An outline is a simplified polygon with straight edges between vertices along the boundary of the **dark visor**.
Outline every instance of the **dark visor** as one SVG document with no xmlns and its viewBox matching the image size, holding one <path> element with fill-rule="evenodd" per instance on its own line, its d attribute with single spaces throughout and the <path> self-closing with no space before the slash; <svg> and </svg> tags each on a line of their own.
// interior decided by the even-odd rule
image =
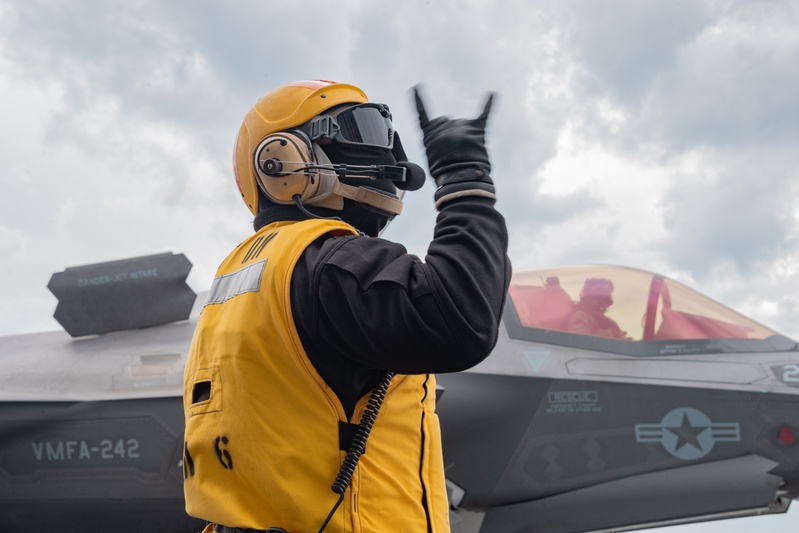
<svg viewBox="0 0 799 533">
<path fill-rule="evenodd" d="M 390 150 L 393 146 L 394 132 L 388 107 L 382 104 L 367 103 L 351 107 L 331 115 L 321 115 L 311 120 L 309 126 L 309 136 L 313 142 L 321 138 L 332 139 L 343 145 L 349 145 L 355 148 L 362 148 Z"/>
</svg>

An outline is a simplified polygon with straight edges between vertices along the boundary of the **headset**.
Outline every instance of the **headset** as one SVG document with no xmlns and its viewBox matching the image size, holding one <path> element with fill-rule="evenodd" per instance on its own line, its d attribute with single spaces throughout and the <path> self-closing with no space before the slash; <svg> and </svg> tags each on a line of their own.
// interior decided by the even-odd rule
<svg viewBox="0 0 799 533">
<path fill-rule="evenodd" d="M 253 153 L 257 181 L 261 189 L 270 200 L 279 204 L 289 204 L 308 205 L 342 211 L 345 197 L 390 213 L 392 217 L 401 214 L 403 202 L 394 195 L 364 186 L 353 186 L 341 182 L 340 178 L 359 178 L 367 180 L 384 179 L 397 183 L 401 189 L 406 180 L 406 171 L 409 167 L 407 162 L 397 166 L 381 165 L 333 165 L 318 144 L 313 142 L 303 131 L 295 129 L 273 133 L 264 138 Z"/>
</svg>

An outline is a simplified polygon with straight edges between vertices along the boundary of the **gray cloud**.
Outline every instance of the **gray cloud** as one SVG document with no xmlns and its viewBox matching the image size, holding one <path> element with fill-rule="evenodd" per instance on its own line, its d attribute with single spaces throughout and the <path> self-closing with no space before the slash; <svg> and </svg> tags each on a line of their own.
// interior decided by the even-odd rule
<svg viewBox="0 0 799 533">
<path fill-rule="evenodd" d="M 791 199 L 797 117 L 797 3 L 723 2 L 508 2 L 502 8 L 477 1 L 350 2 L 342 5 L 316 0 L 298 6 L 248 0 L 231 5 L 216 1 L 115 4 L 76 1 L 65 7 L 40 1 L 4 1 L 0 22 L 4 79 L 16 87 L 35 87 L 27 98 L 40 109 L 27 112 L 35 124 L 18 128 L 28 135 L 0 149 L 16 176 L 28 179 L 11 200 L 2 200 L 0 226 L 29 260 L 36 254 L 20 243 L 45 238 L 44 220 L 70 237 L 64 261 L 83 262 L 83 254 L 105 260 L 142 248 L 172 246 L 187 251 L 201 268 L 211 270 L 239 228 L 246 233 L 249 216 L 238 201 L 230 170 L 230 152 L 241 117 L 257 98 L 276 85 L 296 79 L 319 77 L 356 82 L 374 99 L 389 103 L 411 159 L 426 163 L 407 88 L 423 81 L 432 113 L 465 116 L 478 114 L 487 89 L 500 92 L 487 133 L 501 209 L 518 235 L 559 235 L 558 250 L 541 255 L 540 260 L 627 262 L 632 256 L 651 269 L 663 265 L 704 280 L 724 261 L 746 274 L 784 258 L 796 235 Z M 567 127 L 587 143 L 669 181 L 663 197 L 653 198 L 652 220 L 615 220 L 618 200 L 581 187 L 561 195 L 540 194 L 544 166 L 559 157 L 558 138 Z M 429 187 L 407 196 L 406 217 L 398 218 L 387 233 L 423 252 L 434 216 Z M 666 236 L 630 243 L 625 228 L 645 223 L 666 228 Z M 128 246 L 106 247 L 107 258 L 95 248 L 112 234 L 123 235 Z M 566 234 L 583 221 L 591 221 L 591 239 Z M 25 206 L 36 199 L 43 208 L 34 221 Z M 693 156 L 701 168 L 687 169 L 680 162 Z M 574 170 L 591 176 L 595 169 Z"/>
<path fill-rule="evenodd" d="M 585 70 L 580 82 L 581 92 L 597 95 L 608 94 L 615 102 L 634 109 L 640 107 L 645 100 L 651 87 L 662 73 L 673 65 L 681 47 L 692 40 L 710 21 L 709 5 L 685 0 L 661 0 L 643 3 L 616 0 L 590 3 L 569 2 L 564 14 L 565 40 Z"/>
<path fill-rule="evenodd" d="M 776 260 L 795 249 L 796 243 L 794 210 L 796 189 L 795 182 L 797 157 L 780 151 L 761 150 L 756 153 L 736 154 L 726 151 L 718 152 L 713 176 L 703 175 L 675 176 L 675 184 L 661 201 L 667 206 L 666 225 L 671 235 L 662 243 L 664 252 L 677 267 L 689 271 L 701 281 L 711 272 L 710 266 L 718 262 L 732 262 L 744 275 L 754 275 L 766 264 Z"/>
</svg>

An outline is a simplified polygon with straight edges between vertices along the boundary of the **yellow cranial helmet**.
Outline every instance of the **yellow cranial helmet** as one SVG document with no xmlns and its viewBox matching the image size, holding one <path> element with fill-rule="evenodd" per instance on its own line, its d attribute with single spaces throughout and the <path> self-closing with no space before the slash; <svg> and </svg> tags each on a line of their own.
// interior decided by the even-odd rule
<svg viewBox="0 0 799 533">
<path fill-rule="evenodd" d="M 368 102 L 368 98 L 362 90 L 352 85 L 323 80 L 303 80 L 284 85 L 270 92 L 260 99 L 250 110 L 245 117 L 236 140 L 233 160 L 234 172 L 238 188 L 245 203 L 254 216 L 259 212 L 259 187 L 254 155 L 267 136 L 302 125 L 331 108 L 344 104 L 363 104 Z"/>
</svg>

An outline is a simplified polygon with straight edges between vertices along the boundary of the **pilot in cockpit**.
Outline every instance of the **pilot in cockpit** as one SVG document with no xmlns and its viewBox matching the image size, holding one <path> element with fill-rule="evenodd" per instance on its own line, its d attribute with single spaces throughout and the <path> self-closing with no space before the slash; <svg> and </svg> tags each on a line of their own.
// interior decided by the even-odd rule
<svg viewBox="0 0 799 533">
<path fill-rule="evenodd" d="M 613 302 L 612 295 L 614 288 L 611 280 L 599 278 L 589 278 L 585 282 L 580 294 L 580 299 L 576 304 L 568 323 L 568 330 L 574 333 L 620 339 L 629 339 L 626 331 L 621 330 L 617 323 L 605 314 Z"/>
</svg>

